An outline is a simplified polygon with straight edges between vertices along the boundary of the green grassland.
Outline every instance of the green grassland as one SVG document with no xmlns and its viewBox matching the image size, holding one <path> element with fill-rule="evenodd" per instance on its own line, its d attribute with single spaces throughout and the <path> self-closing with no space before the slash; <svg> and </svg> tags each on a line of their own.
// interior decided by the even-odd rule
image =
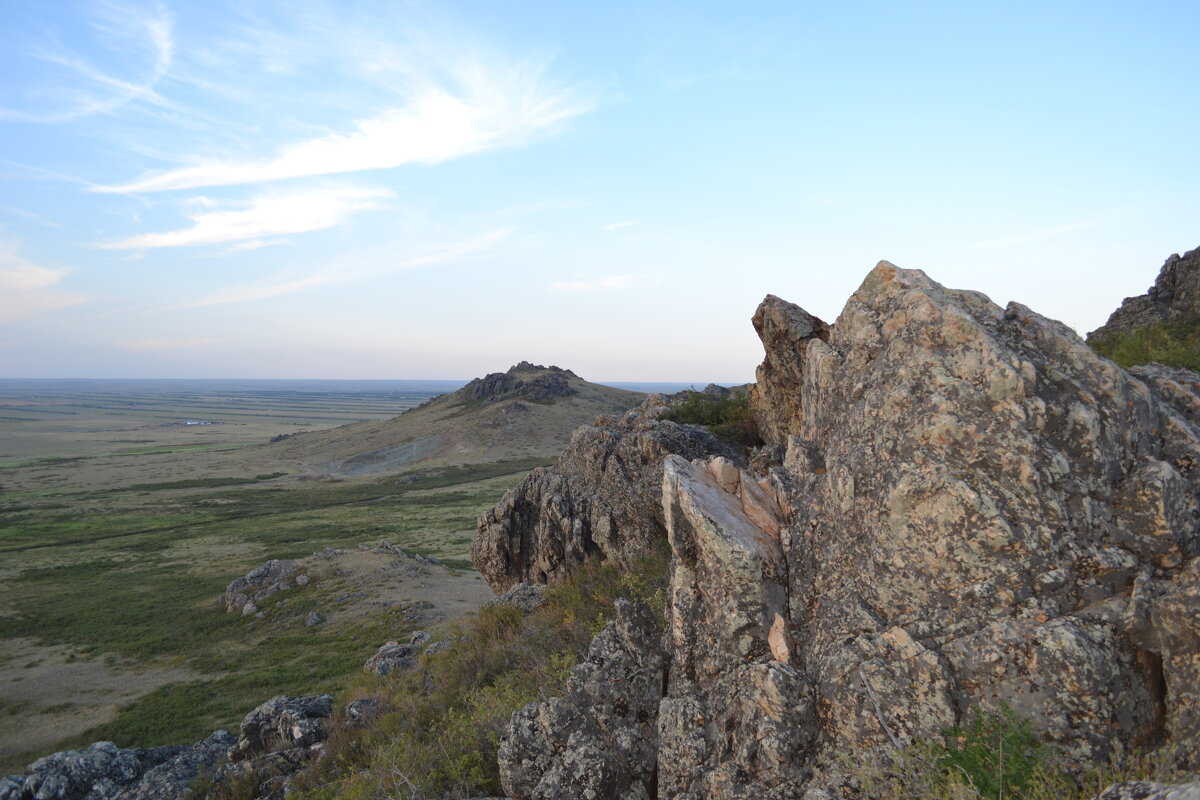
<svg viewBox="0 0 1200 800">
<path fill-rule="evenodd" d="M 43 735 L 32 748 L 0 742 L 0 772 L 13 771 L 51 750 L 110 739 L 125 747 L 196 741 L 218 727 L 233 727 L 253 707 L 276 694 L 330 691 L 344 686 L 379 645 L 417 628 L 422 597 L 415 593 L 367 613 L 352 613 L 356 583 L 334 571 L 307 586 L 268 599 L 257 616 L 228 615 L 216 599 L 229 581 L 268 559 L 305 557 L 328 548 L 356 549 L 360 543 L 387 540 L 411 552 L 437 556 L 458 572 L 457 580 L 483 585 L 467 559 L 477 517 L 530 469 L 550 461 L 544 456 L 421 469 L 354 480 L 305 480 L 278 472 L 246 471 L 232 458 L 225 469 L 196 468 L 177 450 L 196 446 L 234 451 L 245 441 L 261 441 L 297 423 L 314 430 L 322 421 L 273 400 L 271 414 L 253 423 L 201 426 L 204 443 L 187 443 L 194 430 L 124 417 L 129 399 L 84 411 L 86 398 L 60 399 L 17 412 L 36 421 L 0 422 L 0 555 L 0 647 L 0 714 L 6 726 L 46 734 L 84 705 L 92 707 L 48 747 Z M 157 688 L 126 692 L 115 711 L 48 676 L 84 665 Z M 325 427 L 370 413 L 398 413 L 372 398 L 325 399 L 307 405 L 327 417 Z M 199 415 L 202 407 L 189 398 L 177 408 L 160 396 L 152 412 L 168 420 Z M 314 609 L 329 617 L 329 624 L 305 627 L 305 616 Z M 114 459 L 146 467 L 114 473 Z M 45 681 L 45 696 L 16 692 Z M 12 425 L 41 427 L 11 438 Z M 220 417 L 220 409 L 206 408 L 204 419 Z M 165 450 L 177 451 L 169 462 L 160 454 Z"/>
</svg>

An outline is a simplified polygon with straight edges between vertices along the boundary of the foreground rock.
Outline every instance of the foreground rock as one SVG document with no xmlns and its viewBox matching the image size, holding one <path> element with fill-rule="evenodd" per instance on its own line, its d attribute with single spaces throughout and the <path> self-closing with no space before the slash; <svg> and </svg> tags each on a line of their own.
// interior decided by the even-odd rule
<svg viewBox="0 0 1200 800">
<path fill-rule="evenodd" d="M 751 403 L 769 444 L 749 472 L 727 459 L 661 456 L 663 521 L 673 552 L 665 645 L 667 689 L 657 708 L 657 731 L 639 741 L 657 749 L 656 795 L 668 799 L 793 797 L 838 788 L 854 764 L 960 724 L 971 710 L 1007 704 L 1078 769 L 1107 759 L 1117 748 L 1171 746 L 1184 767 L 1200 766 L 1200 400 L 1200 375 L 1154 367 L 1127 372 L 1093 352 L 1073 331 L 1014 302 L 1002 309 L 978 293 L 946 289 L 924 275 L 882 263 L 871 272 L 832 327 L 777 298 L 768 298 L 754 318 L 768 352 Z M 553 566 L 556 545 L 571 550 L 588 541 L 564 489 L 523 493 L 508 514 L 486 520 L 481 538 L 516 520 L 558 519 L 530 538 L 500 537 L 511 544 L 498 575 Z M 589 763 L 591 737 L 572 745 L 573 732 L 608 706 L 600 696 L 588 712 L 573 691 L 570 714 L 538 710 L 536 736 L 529 714 L 513 720 L 509 741 L 552 741 L 557 764 Z M 614 768 L 606 797 L 642 797 L 643 778 Z M 588 509 L 626 502 L 609 496 L 628 484 L 592 482 Z M 525 775 L 532 760 L 513 748 L 502 752 L 502 771 Z M 532 778 L 512 781 L 513 790 L 533 797 Z"/>
<path fill-rule="evenodd" d="M 83 750 L 56 753 L 32 763 L 24 775 L 5 778 L 0 784 L 0 800 L 165 800 L 184 797 L 198 777 L 214 773 L 226 761 L 226 751 L 235 741 L 231 734 L 222 730 L 193 746 L 173 746 L 145 749 L 120 749 L 110 742 L 98 742 Z"/>
<path fill-rule="evenodd" d="M 700 426 L 682 425 L 656 418 L 664 407 L 660 400 L 652 399 L 620 418 L 602 417 L 594 425 L 579 427 L 554 468 L 534 470 L 515 488 L 506 493 L 498 505 L 480 518 L 471 554 L 474 565 L 498 594 L 519 582 L 548 583 L 567 576 L 590 555 L 627 563 L 666 539 L 660 500 L 663 458 L 674 453 L 690 459 L 720 453 L 738 459 L 731 447 Z"/>
<path fill-rule="evenodd" d="M 516 800 L 552 800 L 575 797 L 597 800 L 632 800 L 653 797 L 656 766 L 654 718 L 662 692 L 663 660 L 659 640 L 659 624 L 648 608 L 618 600 L 615 619 L 592 642 L 587 659 L 573 669 L 568 684 L 569 695 L 542 703 L 532 703 L 514 715 L 508 733 L 500 743 L 501 780 L 505 791 Z"/>
<path fill-rule="evenodd" d="M 1128 333 L 1181 317 L 1200 314 L 1200 248 L 1179 255 L 1175 253 L 1166 260 L 1153 286 L 1143 295 L 1126 298 L 1118 309 L 1111 314 L 1106 324 L 1088 335 L 1089 341 L 1118 334 Z"/>
</svg>

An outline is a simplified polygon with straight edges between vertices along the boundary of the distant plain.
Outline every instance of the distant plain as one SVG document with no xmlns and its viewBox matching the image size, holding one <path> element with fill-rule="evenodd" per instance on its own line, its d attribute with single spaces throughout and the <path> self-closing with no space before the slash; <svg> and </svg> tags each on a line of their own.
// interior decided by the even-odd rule
<svg viewBox="0 0 1200 800">
<path fill-rule="evenodd" d="M 272 437 L 388 418 L 462 382 L 0 382 L 0 732 L 0 772 L 18 770 L 38 755 L 105 739 L 126 747 L 195 741 L 218 727 L 232 727 L 250 708 L 276 694 L 337 690 L 382 642 L 476 605 L 491 594 L 467 561 L 476 517 L 530 469 L 553 461 L 553 453 L 494 458 L 484 463 L 416 465 L 398 474 L 340 478 L 295 474 L 286 465 L 271 467 Z M 261 616 L 228 615 L 216 600 L 226 583 L 267 559 L 309 556 L 313 582 L 264 603 Z M 441 557 L 450 568 L 397 577 L 398 561 L 358 554 L 357 545 L 384 539 L 412 552 Z M 325 565 L 311 555 L 328 547 L 350 549 L 352 553 Z M 306 628 L 304 618 L 315 609 L 328 622 Z"/>
</svg>

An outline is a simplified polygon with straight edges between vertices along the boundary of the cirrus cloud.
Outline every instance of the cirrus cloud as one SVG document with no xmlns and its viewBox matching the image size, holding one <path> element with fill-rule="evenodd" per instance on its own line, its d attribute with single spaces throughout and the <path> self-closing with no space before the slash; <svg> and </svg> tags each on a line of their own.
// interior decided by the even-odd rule
<svg viewBox="0 0 1200 800">
<path fill-rule="evenodd" d="M 58 291 L 54 288 L 66 274 L 66 270 L 47 268 L 29 262 L 20 257 L 11 246 L 0 245 L 0 324 L 35 317 L 42 313 L 83 303 L 85 299 L 82 295 Z"/>
<path fill-rule="evenodd" d="M 103 249 L 127 249 L 140 250 L 167 247 L 204 245 L 292 234 L 334 227 L 355 213 L 380 207 L 383 201 L 395 195 L 386 189 L 355 187 L 326 187 L 283 193 L 271 193 L 260 195 L 245 203 L 222 204 L 205 197 L 192 198 L 185 214 L 192 222 L 191 227 L 173 231 L 143 234 L 97 245 Z"/>
</svg>

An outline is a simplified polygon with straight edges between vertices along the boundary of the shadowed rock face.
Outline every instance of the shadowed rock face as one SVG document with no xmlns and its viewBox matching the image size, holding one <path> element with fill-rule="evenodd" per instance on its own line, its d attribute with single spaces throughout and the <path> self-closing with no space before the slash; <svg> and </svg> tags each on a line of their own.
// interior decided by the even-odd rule
<svg viewBox="0 0 1200 800">
<path fill-rule="evenodd" d="M 1104 759 L 1115 746 L 1172 744 L 1188 766 L 1200 764 L 1200 460 L 1200 375 L 1150 366 L 1128 373 L 1092 351 L 1073 331 L 1016 303 L 1002 309 L 979 293 L 946 289 L 920 272 L 882 262 L 869 274 L 832 327 L 771 296 L 754 316 L 767 353 L 751 403 L 777 458 L 751 474 L 722 459 L 667 456 L 661 468 L 663 520 L 673 553 L 665 635 L 666 691 L 658 707 L 656 792 L 662 798 L 800 797 L 808 789 L 836 787 L 843 769 L 874 750 L 898 747 L 961 722 L 969 709 L 1007 703 L 1079 767 Z M 592 485 L 589 503 L 609 503 L 608 486 Z M 566 747 L 600 746 L 582 734 Z"/>
<path fill-rule="evenodd" d="M 1111 314 L 1105 325 L 1087 335 L 1089 340 L 1120 333 L 1127 333 L 1167 321 L 1177 317 L 1200 314 L 1200 248 L 1179 255 L 1175 253 L 1166 260 L 1153 286 L 1143 295 L 1125 299 L 1119 308 Z"/>
<path fill-rule="evenodd" d="M 627 563 L 666 539 L 661 501 L 662 461 L 667 455 L 678 454 L 690 459 L 717 453 L 737 457 L 729 446 L 701 427 L 657 420 L 662 401 L 652 399 L 620 418 L 600 417 L 594 425 L 577 428 L 556 467 L 535 470 L 480 519 L 472 551 L 472 562 L 498 594 L 519 582 L 548 583 L 566 576 L 591 555 Z"/>
<path fill-rule="evenodd" d="M 552 366 L 548 368 L 523 361 L 503 373 L 491 373 L 482 378 L 475 378 L 458 392 L 468 401 L 500 402 L 519 398 L 535 402 L 551 402 L 555 399 L 576 394 L 577 390 L 569 385 L 567 377 L 576 377 L 573 372 Z"/>
</svg>

